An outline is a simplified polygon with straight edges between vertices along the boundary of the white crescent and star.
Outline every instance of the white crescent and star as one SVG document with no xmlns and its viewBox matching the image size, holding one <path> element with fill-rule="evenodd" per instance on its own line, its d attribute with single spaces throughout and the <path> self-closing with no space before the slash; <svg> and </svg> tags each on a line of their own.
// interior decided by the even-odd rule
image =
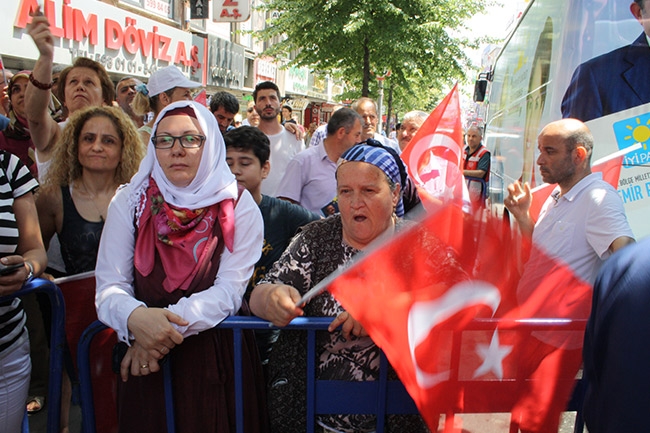
<svg viewBox="0 0 650 433">
<path fill-rule="evenodd" d="M 430 388 L 448 379 L 450 372 L 446 371 L 434 373 L 429 373 L 420 368 L 415 355 L 416 348 L 427 339 L 431 330 L 447 319 L 467 308 L 478 305 L 486 305 L 494 313 L 498 307 L 501 299 L 499 290 L 494 285 L 480 281 L 466 281 L 454 285 L 436 300 L 415 302 L 411 307 L 408 317 L 408 333 L 409 351 L 414 367 L 416 379 L 421 388 Z M 501 371 L 497 366 L 497 361 L 502 360 L 512 349 L 511 347 L 506 354 L 499 344 L 498 337 L 496 331 L 489 346 L 480 349 L 479 355 L 483 357 L 484 361 L 477 371 Z"/>
<path fill-rule="evenodd" d="M 495 329 L 489 345 L 483 344 L 477 344 L 477 353 L 483 358 L 483 362 L 474 373 L 473 378 L 477 378 L 491 372 L 501 381 L 503 378 L 503 359 L 512 352 L 514 346 L 508 345 L 500 345 L 499 340 L 498 331 Z"/>
</svg>

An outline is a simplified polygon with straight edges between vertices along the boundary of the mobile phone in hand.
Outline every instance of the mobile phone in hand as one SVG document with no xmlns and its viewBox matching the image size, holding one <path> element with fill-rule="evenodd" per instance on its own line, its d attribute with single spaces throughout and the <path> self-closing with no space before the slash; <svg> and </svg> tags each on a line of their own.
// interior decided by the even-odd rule
<svg viewBox="0 0 650 433">
<path fill-rule="evenodd" d="M 15 272 L 22 267 L 24 267 L 24 263 L 20 263 L 9 265 L 5 265 L 1 263 L 0 264 L 0 276 L 3 276 L 11 274 Z"/>
</svg>

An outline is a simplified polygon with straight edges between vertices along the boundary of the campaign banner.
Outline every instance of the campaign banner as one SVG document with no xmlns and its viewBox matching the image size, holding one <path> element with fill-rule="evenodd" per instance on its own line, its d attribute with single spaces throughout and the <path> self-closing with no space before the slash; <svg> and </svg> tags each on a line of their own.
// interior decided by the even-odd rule
<svg viewBox="0 0 650 433">
<path fill-rule="evenodd" d="M 647 223 L 648 206 L 650 205 L 650 104 L 645 104 L 633 108 L 608 115 L 586 122 L 594 137 L 594 149 L 592 159 L 594 161 L 620 150 L 624 150 L 639 143 L 641 148 L 627 153 L 623 158 L 617 191 L 623 201 L 628 219 L 635 236 L 639 239 L 650 234 L 650 228 Z"/>
</svg>

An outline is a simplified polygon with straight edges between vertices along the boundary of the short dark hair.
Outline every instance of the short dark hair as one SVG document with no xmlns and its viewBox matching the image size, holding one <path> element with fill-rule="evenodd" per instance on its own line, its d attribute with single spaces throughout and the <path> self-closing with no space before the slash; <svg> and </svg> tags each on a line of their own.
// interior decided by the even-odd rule
<svg viewBox="0 0 650 433">
<path fill-rule="evenodd" d="M 355 110 L 348 108 L 343 107 L 334 112 L 327 124 L 327 135 L 334 135 L 342 126 L 345 130 L 348 134 L 352 128 L 357 120 L 363 125 L 363 120 L 359 114 Z"/>
<path fill-rule="evenodd" d="M 264 82 L 258 83 L 255 88 L 253 94 L 253 101 L 256 102 L 258 92 L 261 90 L 271 89 L 275 91 L 279 100 L 280 98 L 280 92 L 278 86 L 274 83 L 270 81 L 266 81 Z"/>
<path fill-rule="evenodd" d="M 110 106 L 115 99 L 115 89 L 112 81 L 103 66 L 99 63 L 89 58 L 83 57 L 78 57 L 75 61 L 72 66 L 69 66 L 62 71 L 59 76 L 59 84 L 57 90 L 57 97 L 60 101 L 65 102 L 65 94 L 66 80 L 67 76 L 72 69 L 82 67 L 91 69 L 96 73 L 100 81 L 104 103 Z"/>
<path fill-rule="evenodd" d="M 256 127 L 248 126 L 241 126 L 225 133 L 223 137 L 225 143 L 226 149 L 231 148 L 238 150 L 246 151 L 251 150 L 258 159 L 261 165 L 265 164 L 268 160 L 270 155 L 270 141 L 266 134 L 264 133 Z"/>
<path fill-rule="evenodd" d="M 283 105 L 282 108 L 283 109 L 287 109 L 291 114 L 292 112 L 293 111 L 291 106 L 287 105 Z"/>
<path fill-rule="evenodd" d="M 577 146 L 582 146 L 586 149 L 587 153 L 587 157 L 588 161 L 591 161 L 591 157 L 593 152 L 594 140 L 593 136 L 589 129 L 585 126 L 584 128 L 577 129 L 573 131 L 566 135 L 565 139 L 565 143 L 567 151 L 573 151 Z"/>
<path fill-rule="evenodd" d="M 237 114 L 240 108 L 239 103 L 236 97 L 230 93 L 225 91 L 220 91 L 212 95 L 210 105 L 210 111 L 213 113 L 223 106 L 228 113 Z"/>
</svg>

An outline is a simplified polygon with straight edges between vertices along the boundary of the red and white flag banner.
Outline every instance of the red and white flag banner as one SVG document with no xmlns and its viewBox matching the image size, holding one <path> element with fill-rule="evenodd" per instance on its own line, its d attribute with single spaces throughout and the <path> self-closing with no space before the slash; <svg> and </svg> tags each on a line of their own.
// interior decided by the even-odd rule
<svg viewBox="0 0 650 433">
<path fill-rule="evenodd" d="M 463 153 L 463 133 L 458 89 L 456 84 L 451 91 L 432 112 L 403 151 L 401 156 L 407 166 L 410 175 L 417 187 L 425 208 L 431 209 L 442 203 L 452 202 L 462 204 L 464 183 L 461 165 Z"/>
<path fill-rule="evenodd" d="M 439 415 L 466 412 L 512 412 L 514 420 L 535 430 L 542 431 L 557 422 L 566 405 L 581 359 L 582 335 L 591 304 L 591 286 L 577 278 L 569 268 L 532 247 L 531 257 L 535 258 L 535 273 L 525 268 L 522 279 L 518 244 L 525 241 L 506 227 L 504 221 L 487 219 L 478 223 L 454 204 L 448 204 L 429 214 L 424 221 L 367 254 L 328 285 L 328 289 L 365 328 L 371 337 L 384 351 L 432 431 L 437 431 Z M 449 236 L 450 230 L 463 236 Z"/>
</svg>

